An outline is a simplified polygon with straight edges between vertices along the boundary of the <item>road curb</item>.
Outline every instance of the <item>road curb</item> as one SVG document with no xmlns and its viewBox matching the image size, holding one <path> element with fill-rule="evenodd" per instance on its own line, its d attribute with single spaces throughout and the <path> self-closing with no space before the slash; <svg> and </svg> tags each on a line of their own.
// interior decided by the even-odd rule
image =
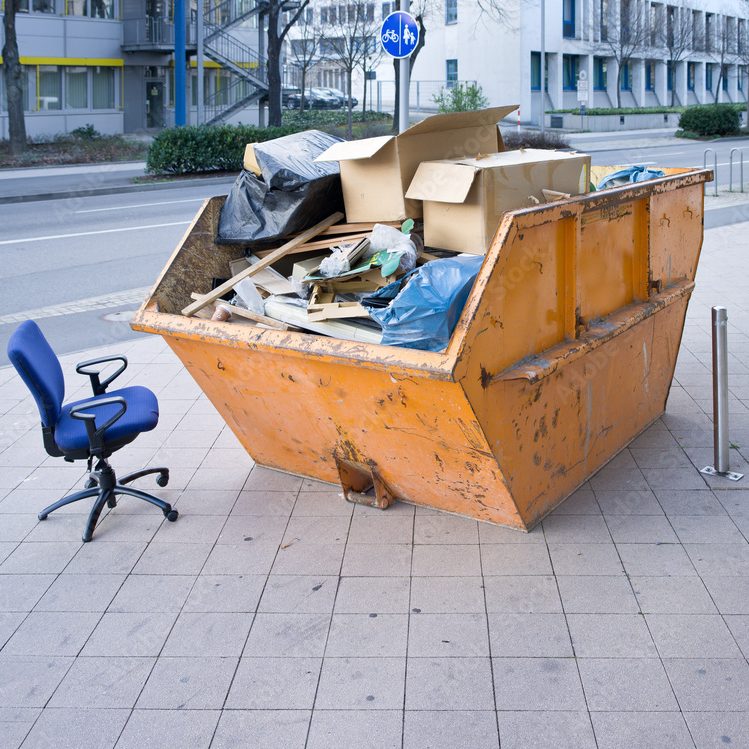
<svg viewBox="0 0 749 749">
<path fill-rule="evenodd" d="M 138 184 L 127 184 L 112 187 L 30 194 L 26 195 L 0 196 L 0 205 L 85 197 L 102 196 L 116 194 L 140 192 L 195 186 L 231 183 L 231 178 L 223 177 L 213 178 L 193 178 L 186 180 L 177 180 L 165 182 Z"/>
</svg>

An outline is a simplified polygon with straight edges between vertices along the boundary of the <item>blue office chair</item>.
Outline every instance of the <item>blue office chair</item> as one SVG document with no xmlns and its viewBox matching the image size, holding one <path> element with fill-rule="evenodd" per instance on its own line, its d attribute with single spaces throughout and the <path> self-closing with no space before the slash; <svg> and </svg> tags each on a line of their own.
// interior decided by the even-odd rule
<svg viewBox="0 0 749 749">
<path fill-rule="evenodd" d="M 37 324 L 26 320 L 13 333 L 8 344 L 8 357 L 34 397 L 40 413 L 44 448 L 51 457 L 63 457 L 66 461 L 87 460 L 89 478 L 83 490 L 64 497 L 41 511 L 37 518 L 44 521 L 50 513 L 66 505 L 91 497 L 97 497 L 91 509 L 82 538 L 84 542 L 90 541 L 104 506 L 116 507 L 116 495 L 128 495 L 148 502 L 161 509 L 168 521 L 176 521 L 179 512 L 159 498 L 125 485 L 146 475 L 158 474 L 157 483 L 162 487 L 168 484 L 169 470 L 160 466 L 130 473 L 118 481 L 108 459 L 114 452 L 133 441 L 140 433 L 154 429 L 158 422 L 158 403 L 155 395 L 145 387 L 133 386 L 106 393 L 107 387 L 126 369 L 128 362 L 125 356 L 109 356 L 79 363 L 75 371 L 89 376 L 93 392 L 92 398 L 63 405 L 64 393 L 64 379 L 60 363 Z M 95 366 L 114 361 L 122 362 L 121 366 L 104 381 L 100 381 L 101 369 Z M 92 469 L 94 459 L 97 465 Z"/>
</svg>

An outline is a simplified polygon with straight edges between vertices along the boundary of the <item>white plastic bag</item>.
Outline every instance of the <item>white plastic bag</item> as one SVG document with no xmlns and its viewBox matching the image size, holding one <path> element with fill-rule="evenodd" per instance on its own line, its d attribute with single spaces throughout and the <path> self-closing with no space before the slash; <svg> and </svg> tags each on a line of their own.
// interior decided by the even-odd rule
<svg viewBox="0 0 749 749">
<path fill-rule="evenodd" d="M 365 256 L 369 256 L 381 251 L 397 252 L 401 253 L 399 269 L 405 272 L 412 270 L 415 266 L 418 252 L 410 234 L 405 234 L 400 230 L 394 227 L 382 224 L 374 224 L 370 238 L 370 245 Z"/>
<path fill-rule="evenodd" d="M 236 293 L 236 302 L 241 306 L 257 314 L 264 315 L 264 301 L 251 278 L 246 278 L 235 285 L 234 289 Z"/>
</svg>

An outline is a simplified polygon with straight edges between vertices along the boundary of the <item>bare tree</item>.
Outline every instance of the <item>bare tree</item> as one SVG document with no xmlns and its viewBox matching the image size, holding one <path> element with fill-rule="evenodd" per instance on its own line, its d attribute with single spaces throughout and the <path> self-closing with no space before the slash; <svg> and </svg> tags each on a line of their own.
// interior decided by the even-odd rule
<svg viewBox="0 0 749 749">
<path fill-rule="evenodd" d="M 617 65 L 616 94 L 617 108 L 621 108 L 621 85 L 623 72 L 634 56 L 646 49 L 652 44 L 652 35 L 645 12 L 645 6 L 635 0 L 620 0 L 620 14 L 618 23 L 612 22 L 611 18 L 601 19 L 602 27 L 606 28 L 606 33 L 602 35 L 599 45 L 606 55 L 614 60 Z"/>
<path fill-rule="evenodd" d="M 656 27 L 656 44 L 665 50 L 667 55 L 667 65 L 672 82 L 670 106 L 674 106 L 676 93 L 675 78 L 676 65 L 683 60 L 691 50 L 697 49 L 701 46 L 694 27 L 691 8 L 671 6 L 669 4 L 666 8 L 666 15 L 665 24 L 661 24 Z M 679 102 L 683 105 L 687 102 Z"/>
<path fill-rule="evenodd" d="M 371 50 L 370 40 L 375 36 L 379 26 L 374 17 L 374 4 L 370 2 L 356 2 L 338 6 L 335 13 L 329 13 L 329 28 L 325 42 L 325 56 L 342 69 L 346 77 L 347 134 L 350 138 L 353 132 L 352 99 L 352 80 L 354 71 L 361 67 Z"/>
<path fill-rule="evenodd" d="M 711 44 L 713 55 L 718 65 L 718 75 L 713 94 L 714 104 L 718 103 L 724 80 L 726 77 L 727 66 L 735 60 L 737 53 L 737 37 L 733 24 L 729 23 L 729 18 L 722 15 L 716 23 L 714 44 Z M 707 41 L 711 43 L 712 39 Z"/>
<path fill-rule="evenodd" d="M 282 99 L 281 58 L 284 42 L 290 29 L 295 25 L 309 4 L 310 0 L 304 0 L 293 10 L 287 10 L 286 6 L 292 4 L 287 0 L 266 0 L 265 7 L 268 22 L 267 41 L 268 111 L 269 126 L 278 126 L 282 125 Z"/>
<path fill-rule="evenodd" d="M 301 79 L 300 111 L 303 112 L 305 107 L 305 98 L 308 74 L 312 67 L 318 62 L 321 45 L 324 37 L 324 32 L 322 26 L 316 22 L 316 17 L 312 8 L 309 8 L 297 25 L 297 32 L 290 44 L 290 56 L 299 70 Z"/>
<path fill-rule="evenodd" d="M 20 62 L 16 30 L 16 15 L 18 8 L 18 0 L 5 0 L 4 19 L 4 30 L 5 40 L 2 51 L 4 76 L 7 100 L 9 131 L 10 151 L 12 155 L 17 155 L 25 151 L 27 141 L 24 114 L 24 89 L 23 85 L 24 69 Z"/>
</svg>

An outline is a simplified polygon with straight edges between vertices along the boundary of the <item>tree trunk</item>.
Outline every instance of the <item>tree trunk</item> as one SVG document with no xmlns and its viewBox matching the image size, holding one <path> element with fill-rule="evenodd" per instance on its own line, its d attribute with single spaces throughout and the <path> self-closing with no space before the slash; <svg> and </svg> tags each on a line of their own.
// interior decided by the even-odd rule
<svg viewBox="0 0 749 749">
<path fill-rule="evenodd" d="M 301 84 L 300 107 L 300 113 L 304 113 L 305 101 L 306 73 L 306 67 L 303 67 L 301 73 Z"/>
<path fill-rule="evenodd" d="M 362 108 L 363 120 L 366 116 L 367 90 L 368 89 L 367 70 L 366 60 L 365 60 L 362 67 L 363 71 L 363 89 Z"/>
<path fill-rule="evenodd" d="M 619 65 L 617 74 L 616 87 L 616 91 L 617 109 L 621 109 L 621 89 L 622 69 L 623 65 Z"/>
<path fill-rule="evenodd" d="M 282 48 L 282 40 L 279 34 L 279 23 L 280 3 L 270 1 L 268 15 L 267 61 L 268 73 L 268 126 L 280 126 L 282 122 L 281 99 L 281 74 L 280 63 Z"/>
<path fill-rule="evenodd" d="M 350 140 L 353 136 L 352 98 L 352 75 L 353 71 L 350 67 L 347 72 L 347 104 L 346 102 L 347 110 L 347 135 Z"/>
<path fill-rule="evenodd" d="M 2 51 L 3 61 L 3 68 L 7 98 L 10 149 L 11 155 L 18 155 L 26 149 L 26 132 L 24 115 L 23 78 L 24 72 L 20 59 L 17 42 L 16 27 L 16 20 L 17 0 L 5 0 L 4 26 L 5 40 Z"/>
</svg>

